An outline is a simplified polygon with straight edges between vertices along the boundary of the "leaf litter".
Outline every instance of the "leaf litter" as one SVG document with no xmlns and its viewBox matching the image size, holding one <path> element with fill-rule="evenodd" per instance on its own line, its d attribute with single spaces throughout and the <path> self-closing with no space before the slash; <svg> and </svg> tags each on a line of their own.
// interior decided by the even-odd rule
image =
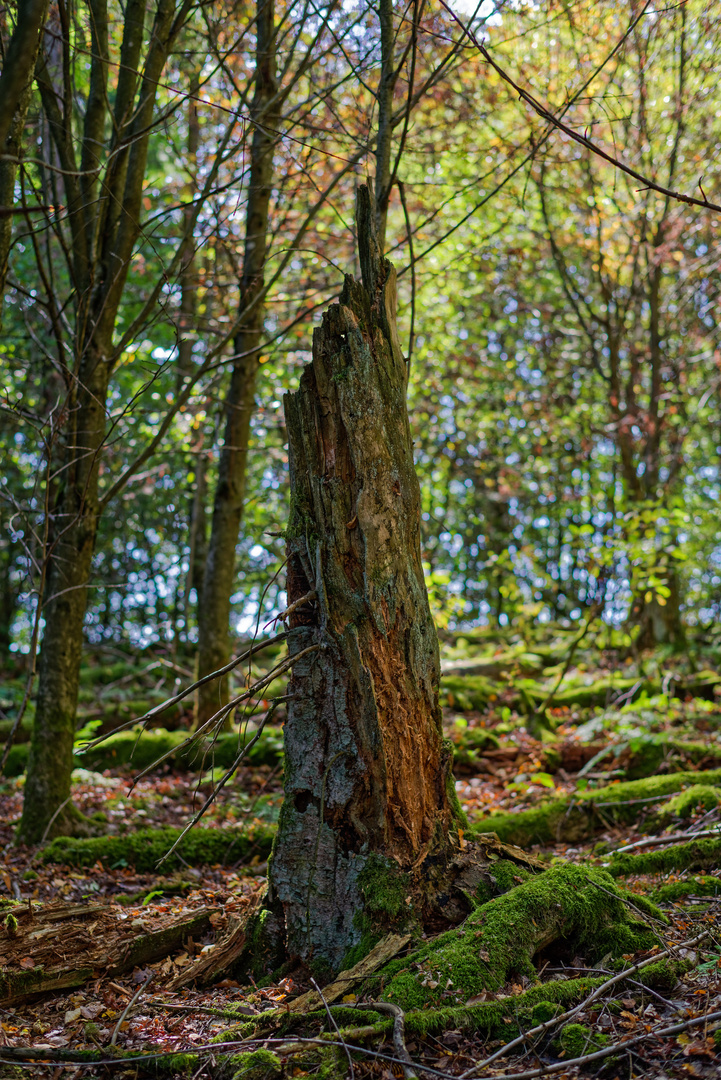
<svg viewBox="0 0 721 1080">
<path fill-rule="evenodd" d="M 186 866 L 172 874 L 140 873 L 130 865 L 97 863 L 85 871 L 42 862 L 36 851 L 12 847 L 13 827 L 21 810 L 22 780 L 14 779 L 0 787 L 1 895 L 18 912 L 16 930 L 0 934 L 0 968 L 21 983 L 41 971 L 81 969 L 88 973 L 80 985 L 34 993 L 3 1003 L 0 1033 L 0 1068 L 15 1068 L 5 1054 L 47 1049 L 48 1055 L 85 1050 L 118 1051 L 135 1055 L 194 1053 L 192 1069 L 167 1067 L 164 1076 L 216 1077 L 220 1052 L 211 1041 L 228 1030 L 229 1016 L 253 1024 L 264 1046 L 277 1052 L 283 1076 L 325 1075 L 326 1066 L 310 1060 L 302 1037 L 315 1039 L 328 1024 L 315 1020 L 296 1036 L 279 1034 L 268 1016 L 312 989 L 308 973 L 297 970 L 262 988 L 227 975 L 209 987 L 181 986 L 184 973 L 223 940 L 263 895 L 265 864 L 257 856 L 249 864 Z M 667 987 L 651 989 L 632 977 L 572 1017 L 586 1043 L 560 1033 L 518 1045 L 477 1073 L 485 1077 L 548 1075 L 573 1078 L 595 1072 L 610 1080 L 634 1077 L 718 1077 L 719 1020 L 705 1021 L 721 1007 L 721 930 L 718 899 L 709 883 L 721 878 L 714 867 L 703 878 L 683 870 L 664 876 L 635 874 L 624 883 L 640 899 L 665 886 L 684 886 L 662 907 L 669 920 L 662 937 L 688 969 Z M 647 739 L 704 740 L 713 748 L 721 722 L 718 694 L 628 702 L 619 709 L 564 705 L 550 708 L 548 730 L 534 731 L 522 711 L 511 707 L 512 685 L 509 678 L 483 709 L 444 707 L 445 731 L 458 746 L 485 744 L 457 767 L 456 791 L 472 825 L 493 813 L 519 813 L 551 798 L 622 782 Z M 120 835 L 143 826 L 183 826 L 206 793 L 198 777 L 166 766 L 132 786 L 131 770 L 74 773 L 73 802 L 109 835 Z M 609 820 L 589 842 L 534 846 L 529 852 L 550 864 L 559 859 L 603 866 L 614 849 L 675 830 L 689 834 L 719 822 L 719 810 L 700 807 L 659 827 L 651 807 L 642 809 L 630 825 Z M 406 1035 L 406 1046 L 418 1075 L 462 1076 L 512 1040 L 487 1036 L 470 1025 Z M 276 767 L 242 768 L 208 813 L 206 827 L 261 821 L 282 802 L 282 775 Z M 388 1022 L 376 1025 L 375 1034 L 352 1055 L 356 1080 L 403 1076 Z M 601 963 L 591 971 L 583 955 L 538 960 L 538 977 L 543 984 L 614 974 Z M 74 1061 L 34 1062 L 33 1076 L 120 1074 L 141 1075 L 153 1062 L 86 1066 Z M 469 1006 L 510 1001 L 524 993 L 527 977 L 467 1002 Z M 708 767 L 708 758 L 682 754 L 662 756 L 657 772 Z M 609 670 L 597 654 L 568 679 L 600 679 Z M 139 942 L 155 939 L 162 955 L 135 956 Z M 363 1009 L 367 991 L 343 996 L 345 1006 Z M 597 1060 L 586 1061 L 601 1044 L 618 1049 Z M 336 1059 L 333 1075 L 349 1074 L 345 1056 Z M 685 946 L 703 931 L 708 936 L 693 949 Z M 626 955 L 623 961 L 632 966 L 640 956 Z"/>
</svg>

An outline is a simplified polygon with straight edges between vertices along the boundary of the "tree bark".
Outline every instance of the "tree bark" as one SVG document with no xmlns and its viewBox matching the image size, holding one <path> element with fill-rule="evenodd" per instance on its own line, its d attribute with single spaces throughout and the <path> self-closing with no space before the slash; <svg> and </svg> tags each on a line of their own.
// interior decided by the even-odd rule
<svg viewBox="0 0 721 1080">
<path fill-rule="evenodd" d="M 0 82 L 0 151 L 6 160 L 0 161 L 0 206 L 5 212 L 0 218 L 0 327 L 2 314 L 2 299 L 4 292 L 12 234 L 13 216 L 10 212 L 15 203 L 16 162 L 20 155 L 23 129 L 32 91 L 33 73 L 40 35 L 47 11 L 47 0 L 19 0 L 17 11 L 17 22 L 6 51 Z"/>
<path fill-rule="evenodd" d="M 257 0 L 256 88 L 250 114 L 254 121 L 240 302 L 241 320 L 234 342 L 235 362 L 226 404 L 224 442 L 220 457 L 218 479 L 214 497 L 211 531 L 202 586 L 202 601 L 198 613 L 199 634 L 198 673 L 200 678 L 225 665 L 230 652 L 229 629 L 231 599 L 235 578 L 235 555 L 242 518 L 245 494 L 251 418 L 254 410 L 256 381 L 263 330 L 264 312 L 263 294 L 270 201 L 273 179 L 273 160 L 279 117 L 276 71 L 276 36 L 273 0 Z M 201 688 L 197 700 L 196 724 L 205 723 L 228 699 L 228 680 L 224 679 Z"/>
<path fill-rule="evenodd" d="M 60 479 L 51 504 L 52 526 L 48 551 L 47 596 L 44 602 L 45 626 L 40 657 L 38 693 L 18 841 L 34 844 L 49 836 L 77 830 L 79 815 L 70 802 L 72 756 L 87 593 L 100 513 L 98 477 L 107 431 L 106 403 L 112 370 L 112 346 L 115 323 L 140 225 L 140 208 L 157 87 L 174 37 L 185 19 L 183 5 L 171 0 L 158 1 L 141 79 L 135 73 L 144 35 L 145 0 L 135 0 L 137 10 L 126 19 L 121 57 L 126 60 L 119 77 L 115 103 L 116 115 L 125 121 L 124 109 L 131 115 L 126 129 L 119 123 L 112 137 L 128 136 L 129 150 L 112 157 L 111 168 L 122 171 L 122 187 L 107 216 L 103 200 L 83 209 L 98 215 L 89 234 L 83 214 L 70 213 L 72 236 L 71 262 L 77 281 L 86 287 L 76 312 L 74 353 L 79 359 L 76 369 L 68 375 L 69 391 L 60 425 L 64 436 L 55 475 Z M 38 57 L 36 76 L 58 154 L 63 164 L 67 204 L 80 208 L 83 199 L 76 181 L 75 147 L 69 136 L 69 116 L 63 116 L 44 56 Z M 107 120 L 108 99 L 97 88 L 103 85 L 107 38 L 93 53 L 95 91 L 88 97 L 81 160 L 99 161 L 98 132 L 104 130 L 95 113 L 101 108 Z M 87 241 L 97 225 L 98 249 Z M 121 183 L 115 172 L 102 190 Z M 128 59 L 135 56 L 133 72 L 126 71 Z M 133 112 L 137 84 L 139 105 Z M 103 5 L 100 0 L 95 9 L 102 15 Z M 132 75 L 130 86 L 121 85 Z"/>
<path fill-rule="evenodd" d="M 68 408 L 67 431 L 62 459 L 66 467 L 61 473 L 62 487 L 55 502 L 50 548 L 44 612 L 45 627 L 39 661 L 39 684 L 22 815 L 17 839 L 31 844 L 41 840 L 52 819 L 49 836 L 66 833 L 79 816 L 69 801 L 78 690 L 88 584 L 99 519 L 98 488 L 98 465 L 106 428 L 105 404 L 109 377 L 103 354 L 93 350 L 79 374 L 77 398 Z"/>
<path fill-rule="evenodd" d="M 438 695 L 440 665 L 437 637 L 428 602 L 420 551 L 420 499 L 406 404 L 406 367 L 396 331 L 396 276 L 393 266 L 379 254 L 372 189 L 359 187 L 357 215 L 362 284 L 347 275 L 339 304 L 329 307 L 313 340 L 313 362 L 303 372 L 299 391 L 284 398 L 290 451 L 291 509 L 287 538 L 289 603 L 317 594 L 291 616 L 290 656 L 316 645 L 319 650 L 298 661 L 291 674 L 289 712 L 285 728 L 285 799 L 271 865 L 269 903 L 283 913 L 288 955 L 338 971 L 346 951 L 360 940 L 366 894 L 361 876 L 373 856 L 411 877 L 428 857 L 442 867 L 457 848 L 457 824 L 449 795 L 450 757 L 444 749 Z"/>
</svg>

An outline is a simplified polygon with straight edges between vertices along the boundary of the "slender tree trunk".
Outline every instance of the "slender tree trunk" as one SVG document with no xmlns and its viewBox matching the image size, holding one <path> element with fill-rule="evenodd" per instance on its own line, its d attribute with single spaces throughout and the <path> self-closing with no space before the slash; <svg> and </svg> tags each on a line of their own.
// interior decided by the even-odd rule
<svg viewBox="0 0 721 1080">
<path fill-rule="evenodd" d="M 61 160 L 67 203 L 79 211 L 70 213 L 73 274 L 83 288 L 76 310 L 74 353 L 80 359 L 71 379 L 64 420 L 64 446 L 56 473 L 60 487 L 53 501 L 47 582 L 44 603 L 45 626 L 39 664 L 38 694 L 18 841 L 35 844 L 47 836 L 78 830 L 79 815 L 69 802 L 80 665 L 88 587 L 100 513 L 98 475 L 107 429 L 106 409 L 115 323 L 138 233 L 143 186 L 157 89 L 173 40 L 184 20 L 173 0 L 158 0 L 141 78 L 137 76 L 144 35 L 146 0 L 131 0 L 124 28 L 112 138 L 124 140 L 125 150 L 112 154 L 102 191 L 113 198 L 89 200 L 95 184 L 87 163 L 99 161 L 99 146 L 107 120 L 107 14 L 103 0 L 98 0 L 93 10 L 94 47 L 82 145 L 83 169 L 78 170 L 70 114 L 74 98 L 57 94 L 46 59 L 41 55 L 35 72 L 54 142 Z M 65 66 L 61 71 L 70 86 L 71 71 Z M 88 240 L 98 227 L 98 247 Z M 70 28 L 63 24 L 63 33 L 69 42 Z M 78 171 L 85 195 L 77 185 Z"/>
<path fill-rule="evenodd" d="M 0 160 L 0 206 L 5 212 L 0 218 L 0 326 L 2 314 L 2 302 L 7 272 L 14 217 L 9 211 L 15 204 L 16 160 L 20 157 L 22 135 L 32 91 L 33 74 L 41 30 L 46 17 L 47 0 L 19 0 L 16 26 L 6 51 L 0 83 L 0 150 L 4 160 Z"/>
<path fill-rule="evenodd" d="M 241 323 L 233 345 L 238 358 L 233 367 L 226 405 L 225 432 L 214 499 L 211 530 L 202 588 L 203 603 L 199 608 L 199 637 L 198 670 L 200 678 L 227 663 L 230 649 L 229 634 L 230 602 L 235 580 L 235 555 L 242 518 L 245 495 L 250 427 L 255 404 L 255 391 L 264 317 L 263 291 L 270 199 L 273 180 L 273 159 L 279 121 L 277 106 L 275 17 L 273 0 L 257 0 L 256 87 L 251 112 L 255 125 L 252 143 L 243 268 L 240 303 Z M 197 704 L 196 723 L 203 724 L 228 700 L 227 679 L 200 688 Z"/>
<path fill-rule="evenodd" d="M 420 543 L 420 497 L 406 404 L 406 367 L 396 331 L 396 274 L 379 250 L 372 192 L 364 185 L 358 191 L 358 231 L 363 283 L 346 276 L 340 303 L 330 307 L 313 339 L 313 363 L 304 370 L 299 391 L 284 398 L 290 450 L 291 508 L 288 535 L 288 599 L 291 604 L 314 593 L 292 616 L 288 650 L 292 656 L 314 648 L 293 667 L 285 735 L 285 798 L 270 873 L 269 905 L 283 916 L 287 953 L 317 967 L 338 969 L 348 949 L 360 940 L 369 906 L 369 869 L 381 860 L 391 874 L 408 873 L 408 883 L 426 858 L 444 867 L 457 846 L 457 828 L 449 789 L 450 757 L 444 749 L 439 704 L 439 651 L 422 569 Z"/>
<path fill-rule="evenodd" d="M 87 592 L 99 518 L 98 467 L 106 430 L 105 406 L 109 374 L 105 358 L 110 350 L 98 349 L 96 345 L 79 375 L 77 398 L 68 410 L 67 428 L 60 494 L 56 500 L 44 610 L 45 624 L 39 663 L 39 684 L 22 815 L 18 833 L 19 842 L 38 843 L 48 831 L 48 836 L 65 833 L 78 826 L 79 815 L 69 802 L 73 747 Z"/>
<path fill-rule="evenodd" d="M 397 60 L 394 49 L 393 0 L 379 0 L 378 12 L 380 27 L 381 61 L 381 72 L 377 91 L 378 121 L 376 148 L 376 165 L 375 184 L 376 202 L 375 207 L 376 227 L 381 253 L 385 250 L 386 223 L 392 183 L 391 166 L 391 158 L 393 127 L 392 120 L 394 90 L 398 76 Z"/>
</svg>

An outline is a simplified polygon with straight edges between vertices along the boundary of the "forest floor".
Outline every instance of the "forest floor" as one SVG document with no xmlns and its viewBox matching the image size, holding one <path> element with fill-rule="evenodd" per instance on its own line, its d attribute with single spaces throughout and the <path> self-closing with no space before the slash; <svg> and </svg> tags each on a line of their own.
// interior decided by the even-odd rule
<svg viewBox="0 0 721 1080">
<path fill-rule="evenodd" d="M 586 646 L 568 663 L 569 638 L 559 634 L 541 643 L 510 641 L 501 650 L 472 635 L 445 643 L 443 693 L 445 731 L 456 745 L 456 791 L 470 822 L 465 837 L 491 830 L 551 867 L 569 864 L 610 869 L 658 932 L 658 944 L 613 958 L 560 947 L 538 953 L 535 975 L 515 973 L 502 986 L 461 1001 L 450 997 L 444 1023 L 421 1022 L 422 1010 L 406 1012 L 405 1044 L 417 1076 L 461 1076 L 525 1032 L 529 1035 L 476 1073 L 482 1077 L 600 1075 L 607 1079 L 721 1077 L 721 698 L 717 656 L 711 649 L 681 660 L 660 652 L 628 658 L 621 650 Z M 209 860 L 186 852 L 158 870 L 141 854 L 145 842 L 121 846 L 141 829 L 182 828 L 208 795 L 219 770 L 180 768 L 171 760 L 135 783 L 132 764 L 75 770 L 72 800 L 116 846 L 104 847 L 102 838 L 37 849 L 13 847 L 13 830 L 21 812 L 23 776 L 11 776 L 0 783 L 0 977 L 0 1076 L 164 1076 L 206 1077 L 242 1075 L 250 1080 L 286 1076 L 409 1077 L 387 1021 L 368 1024 L 368 984 L 355 984 L 338 1016 L 340 1035 L 321 1014 L 279 1023 L 284 1009 L 311 985 L 297 970 L 266 986 L 239 983 L 231 969 L 208 988 L 181 985 L 190 970 L 250 912 L 264 889 L 268 843 L 282 800 L 282 760 L 276 745 L 239 771 L 214 802 L 197 832 L 219 838 L 240 829 L 254 837 L 255 846 L 213 848 Z M 528 987 L 573 982 L 568 998 L 577 1012 L 563 1024 L 555 1011 L 521 1010 Z M 617 973 L 667 951 L 672 963 L 662 981 L 648 982 L 638 971 L 604 989 Z M 32 983 L 54 970 L 63 985 Z M 97 701 L 111 679 L 93 678 Z M 353 1025 L 346 1016 L 353 1007 L 366 1019 Z M 644 905 L 649 897 L 660 907 L 656 918 Z M 112 698 L 95 711 L 112 716 Z M 172 725 L 181 731 L 187 716 L 178 715 Z"/>
</svg>

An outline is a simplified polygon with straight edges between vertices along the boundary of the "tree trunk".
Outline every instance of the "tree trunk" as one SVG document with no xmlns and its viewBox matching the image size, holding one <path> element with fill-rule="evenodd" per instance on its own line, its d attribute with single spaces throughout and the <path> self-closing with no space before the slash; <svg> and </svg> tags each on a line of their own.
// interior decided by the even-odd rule
<svg viewBox="0 0 721 1080">
<path fill-rule="evenodd" d="M 45 625 L 39 662 L 39 684 L 22 815 L 18 833 L 19 842 L 39 843 L 47 832 L 49 837 L 67 832 L 78 823 L 79 814 L 69 801 L 73 763 L 73 748 L 87 592 L 99 518 L 98 487 L 98 465 L 106 429 L 105 405 L 109 373 L 104 358 L 110 349 L 94 349 L 79 373 L 77 400 L 70 403 L 62 471 L 58 470 L 63 486 L 55 502 L 53 529 L 50 538 L 49 564 L 44 609 Z"/>
<path fill-rule="evenodd" d="M 106 410 L 115 324 L 140 226 L 143 188 L 156 94 L 169 52 L 185 17 L 173 0 L 158 0 L 142 72 L 138 78 L 145 28 L 146 0 L 132 0 L 125 20 L 113 126 L 109 124 L 107 86 L 108 27 L 104 4 L 91 7 L 94 45 L 81 151 L 82 169 L 78 170 L 71 117 L 59 108 L 73 109 L 74 95 L 67 101 L 57 93 L 47 58 L 40 52 L 35 77 L 62 166 L 72 244 L 67 256 L 75 280 L 81 284 L 72 343 L 78 366 L 67 375 L 68 393 L 59 425 L 64 431 L 62 458 L 53 471 L 59 483 L 51 505 L 52 527 L 45 559 L 49 560 L 44 608 L 45 626 L 40 657 L 38 694 L 18 841 L 32 844 L 52 835 L 77 830 L 80 815 L 70 804 L 72 755 L 87 592 L 101 506 L 98 493 L 98 474 L 107 428 Z M 98 178 L 88 163 L 99 160 L 101 135 L 112 129 L 108 167 L 102 189 L 109 197 L 90 199 Z M 70 50 L 63 47 L 61 77 L 71 81 Z M 69 29 L 63 24 L 62 31 L 69 42 Z"/>
<path fill-rule="evenodd" d="M 372 191 L 364 185 L 359 188 L 357 214 L 362 284 L 347 275 L 339 304 L 330 307 L 313 337 L 313 363 L 304 370 L 299 391 L 284 398 L 290 450 L 291 507 L 288 534 L 288 603 L 316 594 L 291 617 L 290 655 L 315 648 L 293 667 L 285 735 L 285 798 L 270 873 L 269 904 L 283 912 L 287 953 L 315 966 L 338 970 L 348 949 L 360 941 L 368 904 L 368 870 L 382 859 L 395 873 L 408 872 L 408 892 L 413 875 L 429 856 L 442 868 L 457 850 L 457 823 L 450 793 L 450 755 L 444 750 L 438 697 L 439 651 L 422 570 L 420 543 L 420 499 L 406 404 L 406 367 L 396 335 L 396 271 L 379 253 Z"/>
<path fill-rule="evenodd" d="M 252 146 L 240 304 L 241 320 L 233 347 L 238 358 L 233 367 L 226 407 L 226 423 L 214 501 L 211 530 L 198 615 L 199 631 L 198 672 L 200 678 L 227 664 L 230 647 L 229 636 L 230 602 L 235 580 L 235 553 L 241 524 L 245 494 L 250 425 L 255 403 L 255 389 L 264 319 L 263 289 L 270 201 L 273 178 L 273 158 L 279 121 L 277 103 L 275 22 L 273 0 L 257 0 L 256 86 L 251 112 L 255 124 Z M 228 699 L 227 678 L 200 688 L 197 704 L 196 724 L 204 724 Z"/>
<path fill-rule="evenodd" d="M 16 26 L 6 51 L 0 83 L 0 147 L 4 160 L 0 161 L 0 206 L 5 212 L 0 218 L 0 326 L 2 315 L 2 304 L 12 237 L 13 215 L 9 212 L 15 203 L 15 184 L 18 166 L 16 162 L 21 152 L 21 142 L 27 111 L 32 94 L 32 79 L 41 31 L 46 16 L 47 0 L 19 0 Z"/>
</svg>

